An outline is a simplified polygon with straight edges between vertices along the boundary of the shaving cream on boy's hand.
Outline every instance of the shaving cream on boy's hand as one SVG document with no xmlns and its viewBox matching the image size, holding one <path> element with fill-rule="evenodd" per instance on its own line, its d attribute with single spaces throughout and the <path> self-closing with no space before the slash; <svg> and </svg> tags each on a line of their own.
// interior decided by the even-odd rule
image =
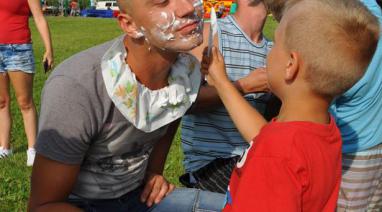
<svg viewBox="0 0 382 212">
<path fill-rule="evenodd" d="M 211 54 L 211 49 L 213 44 L 213 40 L 215 35 L 217 32 L 217 28 L 218 28 L 217 24 L 217 20 L 216 13 L 214 7 L 211 8 L 210 17 L 210 28 L 208 44 L 208 49 L 207 56 L 209 57 Z"/>
</svg>

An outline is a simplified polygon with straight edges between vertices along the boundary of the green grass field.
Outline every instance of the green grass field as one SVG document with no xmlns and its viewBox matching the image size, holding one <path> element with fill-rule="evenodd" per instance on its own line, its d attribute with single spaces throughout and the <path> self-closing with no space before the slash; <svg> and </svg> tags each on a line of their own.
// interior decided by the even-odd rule
<svg viewBox="0 0 382 212">
<path fill-rule="evenodd" d="M 21 114 L 18 108 L 13 92 L 12 93 L 12 114 L 13 120 L 11 136 L 11 144 L 14 152 L 13 156 L 4 160 L 0 160 L 0 211 L 26 211 L 26 204 L 29 197 L 31 168 L 26 167 L 26 152 L 27 144 L 22 121 Z M 116 37 L 122 33 L 119 28 L 115 19 L 83 18 L 51 17 L 47 17 L 50 26 L 54 49 L 55 63 L 56 65 L 72 55 L 80 51 L 109 40 Z M 40 94 L 45 81 L 49 75 L 44 74 L 41 60 L 44 48 L 38 33 L 32 20 L 30 24 L 32 31 L 33 44 L 36 61 L 36 74 L 34 80 L 34 100 L 38 109 L 40 108 Z M 180 145 L 180 137 L 178 132 L 171 148 L 165 167 L 165 176 L 173 183 L 179 185 L 178 178 L 183 172 L 182 162 L 183 156 Z M 272 39 L 276 23 L 272 18 L 269 18 L 265 28 L 265 33 L 268 38 Z"/>
</svg>

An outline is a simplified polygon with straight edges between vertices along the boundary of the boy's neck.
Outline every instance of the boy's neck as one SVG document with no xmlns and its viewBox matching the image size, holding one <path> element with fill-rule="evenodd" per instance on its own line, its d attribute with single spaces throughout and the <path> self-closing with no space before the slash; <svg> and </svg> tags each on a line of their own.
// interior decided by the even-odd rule
<svg viewBox="0 0 382 212">
<path fill-rule="evenodd" d="M 296 96 L 292 96 L 282 100 L 282 106 L 279 114 L 276 120 L 281 122 L 298 121 L 305 121 L 317 123 L 322 124 L 328 124 L 330 121 L 330 116 L 328 110 L 330 103 L 330 101 L 324 98 L 316 96 L 302 97 Z"/>
<path fill-rule="evenodd" d="M 124 40 L 124 44 L 127 51 L 127 55 L 126 62 L 129 66 L 131 70 L 136 76 L 137 80 L 148 88 L 152 90 L 156 90 L 164 87 L 168 85 L 168 77 L 170 72 L 171 66 L 175 63 L 178 53 L 168 51 L 148 46 L 145 42 L 138 42 L 134 41 L 127 36 Z"/>
</svg>

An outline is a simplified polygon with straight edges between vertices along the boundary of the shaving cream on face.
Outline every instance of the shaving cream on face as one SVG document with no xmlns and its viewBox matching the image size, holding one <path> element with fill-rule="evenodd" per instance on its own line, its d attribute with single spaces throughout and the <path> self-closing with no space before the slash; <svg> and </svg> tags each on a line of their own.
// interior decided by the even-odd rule
<svg viewBox="0 0 382 212">
<path fill-rule="evenodd" d="M 135 35 L 135 39 L 139 39 L 143 37 L 144 37 L 144 33 L 141 31 L 137 31 Z"/>
<path fill-rule="evenodd" d="M 161 49 L 168 49 L 178 51 L 187 51 L 193 48 L 198 45 L 202 42 L 203 20 L 203 9 L 201 0 L 189 0 L 192 4 L 194 8 L 194 12 L 184 17 L 177 17 L 174 9 L 168 8 L 164 8 L 160 10 L 156 11 L 151 11 L 147 14 L 152 21 L 153 25 L 145 30 L 141 30 L 142 34 L 144 35 L 148 42 L 154 46 Z M 179 33 L 179 30 L 183 27 L 193 23 L 197 23 L 197 27 L 189 33 L 184 34 Z"/>
</svg>

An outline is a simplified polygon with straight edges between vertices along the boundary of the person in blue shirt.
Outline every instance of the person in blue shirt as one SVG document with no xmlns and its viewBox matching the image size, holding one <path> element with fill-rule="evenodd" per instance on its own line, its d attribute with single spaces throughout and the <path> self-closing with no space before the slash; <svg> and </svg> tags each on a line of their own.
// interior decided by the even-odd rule
<svg viewBox="0 0 382 212">
<path fill-rule="evenodd" d="M 330 109 L 331 113 L 336 117 L 336 122 L 341 131 L 343 142 L 343 151 L 342 180 L 338 203 L 338 211 L 353 210 L 368 211 L 382 208 L 382 73 L 382 41 L 380 36 L 379 42 L 373 58 L 363 78 L 350 89 L 342 95 L 335 99 Z M 376 0 L 361 0 L 365 5 L 378 19 L 382 24 L 382 11 Z"/>
</svg>

